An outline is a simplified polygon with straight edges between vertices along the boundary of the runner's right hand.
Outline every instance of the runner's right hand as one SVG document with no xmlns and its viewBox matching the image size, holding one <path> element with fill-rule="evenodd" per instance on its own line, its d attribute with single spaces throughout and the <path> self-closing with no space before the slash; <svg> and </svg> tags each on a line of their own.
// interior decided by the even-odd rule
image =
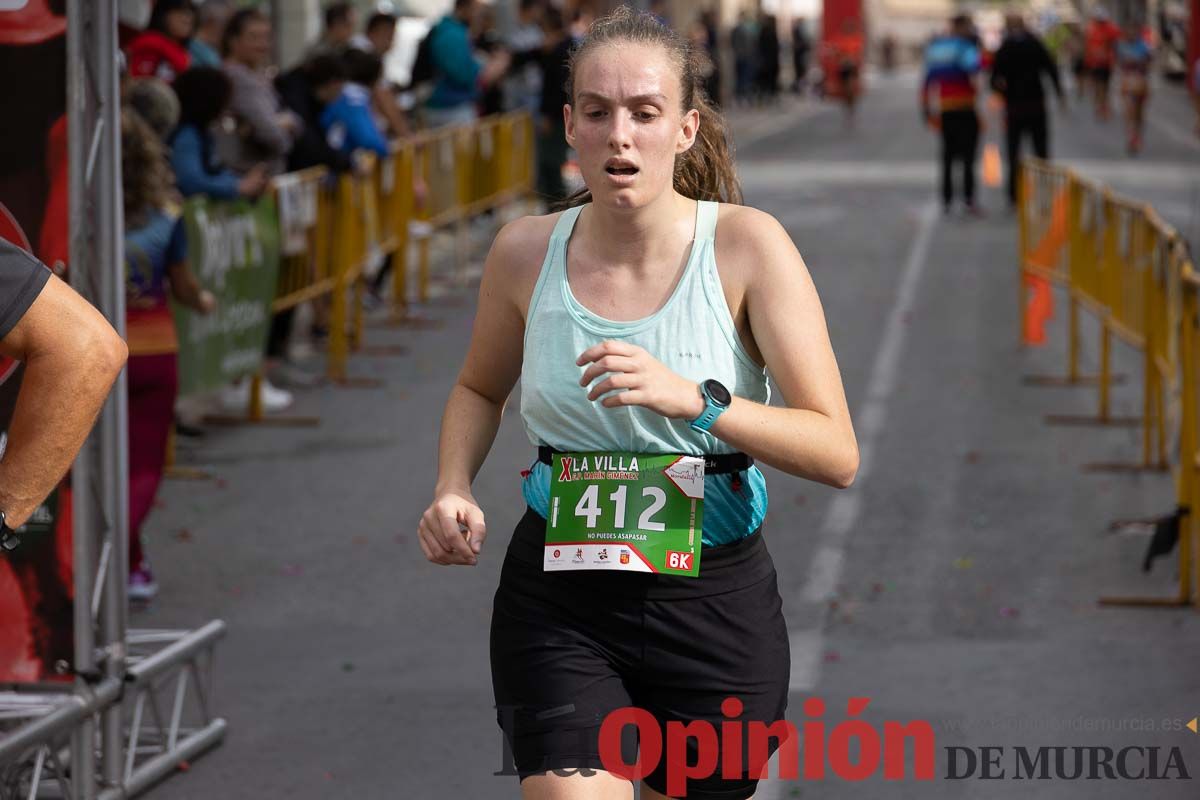
<svg viewBox="0 0 1200 800">
<path fill-rule="evenodd" d="M 435 564 L 446 565 L 475 565 L 486 535 L 486 528 L 483 513 L 469 491 L 453 490 L 440 493 L 422 515 L 418 525 L 418 541 L 427 559 Z"/>
</svg>

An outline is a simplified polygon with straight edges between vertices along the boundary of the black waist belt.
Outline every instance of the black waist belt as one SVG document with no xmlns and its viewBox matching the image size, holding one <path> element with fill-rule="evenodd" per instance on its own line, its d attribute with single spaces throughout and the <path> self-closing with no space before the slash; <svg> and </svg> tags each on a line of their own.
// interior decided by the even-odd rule
<svg viewBox="0 0 1200 800">
<path fill-rule="evenodd" d="M 705 474 L 727 474 L 747 471 L 754 463 L 754 459 L 747 454 L 739 452 L 726 454 L 707 454 L 703 456 L 705 463 Z M 565 452 L 545 445 L 538 447 L 538 461 L 549 465 L 553 463 L 552 457 L 554 453 L 560 453 Z"/>
</svg>

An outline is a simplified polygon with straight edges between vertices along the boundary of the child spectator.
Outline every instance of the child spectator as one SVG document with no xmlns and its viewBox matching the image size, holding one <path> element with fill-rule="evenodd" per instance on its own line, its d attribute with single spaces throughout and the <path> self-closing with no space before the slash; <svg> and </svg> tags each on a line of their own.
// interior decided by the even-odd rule
<svg viewBox="0 0 1200 800">
<path fill-rule="evenodd" d="M 327 54 L 317 56 L 276 79 L 276 87 L 285 105 L 302 119 L 304 128 L 288 156 L 288 171 L 296 171 L 322 164 L 335 172 L 348 171 L 352 166 L 351 156 L 329 145 L 320 121 L 322 112 L 340 97 L 346 84 L 347 75 L 343 59 Z"/>
<path fill-rule="evenodd" d="M 179 190 L 185 197 L 200 194 L 219 199 L 232 199 L 257 196 L 265 188 L 268 177 L 266 167 L 260 164 L 242 177 L 222 166 L 216 157 L 211 128 L 228 108 L 232 91 L 230 80 L 221 70 L 210 68 L 194 68 L 180 75 L 174 86 L 180 105 L 180 122 L 171 138 L 171 163 Z"/>
<path fill-rule="evenodd" d="M 173 208 L 169 195 L 171 178 L 161 141 L 136 112 L 129 108 L 122 112 L 122 175 L 125 221 L 126 289 L 126 328 L 129 353 L 127 368 L 129 423 L 129 597 L 144 600 L 153 597 L 158 588 L 141 543 L 140 530 L 154 500 L 163 473 L 168 438 L 173 422 L 178 382 L 177 365 L 178 344 L 167 292 L 180 304 L 206 315 L 215 309 L 214 295 L 202 289 L 188 266 L 185 233 L 177 206 Z"/>
<path fill-rule="evenodd" d="M 371 151 L 382 157 L 388 156 L 389 146 L 383 134 L 383 129 L 373 116 L 371 108 L 371 89 L 379 81 L 382 71 L 382 63 L 378 55 L 351 48 L 345 52 L 343 60 L 349 82 L 343 89 L 339 97 L 322 112 L 320 121 L 330 146 L 346 154 L 362 149 Z"/>
<path fill-rule="evenodd" d="M 170 83 L 190 66 L 189 42 L 194 32 L 196 21 L 196 13 L 191 0 L 157 0 L 147 29 L 130 43 L 128 50 L 129 60 L 129 70 L 131 77 L 155 77 Z"/>
</svg>

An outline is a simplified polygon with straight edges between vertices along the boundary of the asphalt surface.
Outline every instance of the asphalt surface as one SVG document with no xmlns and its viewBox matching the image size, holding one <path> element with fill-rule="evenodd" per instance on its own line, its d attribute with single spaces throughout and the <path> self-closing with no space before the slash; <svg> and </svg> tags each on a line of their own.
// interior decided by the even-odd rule
<svg viewBox="0 0 1200 800">
<path fill-rule="evenodd" d="M 1045 413 L 1093 413 L 1095 390 L 1026 387 L 1021 376 L 1065 369 L 1064 313 L 1057 314 L 1045 348 L 1017 347 L 1016 229 L 998 186 L 983 190 L 984 219 L 942 217 L 934 197 L 936 140 L 917 123 L 915 76 L 876 79 L 852 129 L 833 107 L 793 104 L 776 111 L 732 111 L 747 201 L 776 215 L 791 233 L 819 289 L 863 451 L 860 479 L 843 493 L 767 470 L 771 503 L 765 533 L 780 576 L 792 647 L 791 721 L 804 722 L 803 700 L 822 697 L 830 731 L 842 720 L 849 697 L 868 697 L 867 722 L 927 720 L 937 733 L 936 780 L 766 782 L 759 798 L 1195 798 L 1193 781 L 946 779 L 946 747 L 1003 746 L 1010 779 L 1014 746 L 1144 746 L 1179 747 L 1190 775 L 1200 778 L 1200 737 L 1180 727 L 1200 711 L 1200 620 L 1192 610 L 1099 607 L 1100 594 L 1171 594 L 1175 562 L 1163 558 L 1148 576 L 1139 572 L 1146 531 L 1108 529 L 1114 519 L 1154 516 L 1174 506 L 1169 475 L 1084 474 L 1081 464 L 1136 458 L 1140 439 L 1133 429 L 1047 427 Z M 452 569 L 428 565 L 415 542 L 416 519 L 432 497 L 440 412 L 465 350 L 473 317 L 474 293 L 449 287 L 423 311 L 437 326 L 419 330 L 369 329 L 369 343 L 407 345 L 406 357 L 355 357 L 351 372 L 384 381 L 376 390 L 323 387 L 301 392 L 292 413 L 320 415 L 319 428 L 214 428 L 200 444 L 184 443 L 180 461 L 211 470 L 214 481 L 166 483 L 145 530 L 162 594 L 131 618 L 135 627 L 188 627 L 221 617 L 231 628 L 217 661 L 215 707 L 231 726 L 225 744 L 151 792 L 151 798 L 510 798 L 519 796 L 515 777 L 499 776 L 503 752 L 492 704 L 487 644 L 491 603 L 507 538 L 522 512 L 517 473 L 533 459 L 513 401 L 474 491 L 488 517 L 489 538 L 478 568 Z M 1200 151 L 1182 95 L 1164 89 L 1154 97 L 1144 155 L 1127 159 L 1117 123 L 1099 126 L 1078 106 L 1054 119 L 1055 155 L 1155 205 L 1185 233 L 1200 234 Z M 1115 392 L 1116 413 L 1138 413 L 1138 356 L 1118 346 L 1117 362 L 1133 379 Z M 1084 365 L 1094 369 L 1099 342 L 1088 324 Z M 999 142 L 999 121 L 992 116 L 987 141 Z"/>
</svg>

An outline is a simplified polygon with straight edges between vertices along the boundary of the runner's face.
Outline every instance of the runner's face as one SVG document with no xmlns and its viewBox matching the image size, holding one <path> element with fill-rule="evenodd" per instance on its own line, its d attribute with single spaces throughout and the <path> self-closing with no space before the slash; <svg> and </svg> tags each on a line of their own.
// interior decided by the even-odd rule
<svg viewBox="0 0 1200 800">
<path fill-rule="evenodd" d="M 681 112 L 681 80 L 677 70 L 661 47 L 624 43 L 595 49 L 576 65 L 574 105 L 567 107 L 565 118 L 567 141 L 577 150 L 582 177 L 596 202 L 628 209 L 643 206 L 671 187 L 676 156 L 690 148 L 695 138 L 699 114 L 694 110 Z"/>
</svg>

